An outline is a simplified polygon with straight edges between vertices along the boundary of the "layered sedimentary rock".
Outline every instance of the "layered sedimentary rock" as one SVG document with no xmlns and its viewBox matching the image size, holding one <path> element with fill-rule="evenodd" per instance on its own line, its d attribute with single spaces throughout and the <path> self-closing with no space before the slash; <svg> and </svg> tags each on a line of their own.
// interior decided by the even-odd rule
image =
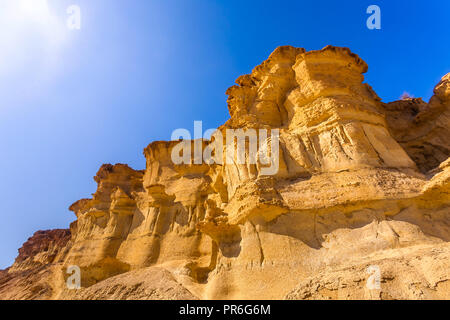
<svg viewBox="0 0 450 320">
<path fill-rule="evenodd" d="M 67 253 L 67 244 L 71 237 L 70 231 L 66 229 L 54 229 L 56 230 L 39 231 L 27 240 L 19 250 L 19 254 L 14 263 L 9 270 L 12 272 L 30 269 L 47 265 L 56 262 L 62 261 Z"/>
<path fill-rule="evenodd" d="M 449 74 L 438 84 L 429 103 L 414 99 L 384 103 L 364 80 L 363 74 L 368 68 L 365 62 L 346 48 L 328 46 L 321 50 L 306 52 L 303 48 L 278 47 L 269 58 L 248 75 L 241 76 L 227 92 L 230 118 L 209 141 L 154 141 L 144 150 L 146 169 L 138 171 L 122 164 L 102 166 L 95 178 L 98 188 L 92 199 L 83 199 L 70 206 L 78 219 L 70 227 L 71 239 L 55 250 L 57 258 L 41 260 L 41 247 L 25 245 L 26 259 L 18 259 L 12 268 L 0 276 L 0 297 L 10 298 L 155 299 L 308 299 L 325 298 L 344 299 L 449 298 L 450 208 Z M 254 155 L 246 148 L 241 163 L 235 154 L 230 161 L 199 161 L 195 152 L 188 156 L 188 163 L 176 164 L 172 158 L 182 144 L 203 154 L 232 129 L 256 133 L 256 138 L 274 155 L 276 145 L 280 152 L 273 162 L 249 161 Z M 28 294 L 33 289 L 19 284 L 27 282 L 24 272 L 40 267 L 47 273 L 40 278 L 48 287 L 44 294 Z M 81 269 L 81 290 L 71 290 L 65 286 L 68 278 L 67 267 L 76 265 Z M 380 269 L 381 287 L 367 287 L 368 267 Z M 214 148 L 214 157 L 227 160 L 225 148 Z M 5 293 L 12 283 L 17 283 L 17 293 Z M 33 265 L 25 260 L 41 262 L 39 266 Z"/>
<path fill-rule="evenodd" d="M 386 112 L 386 119 L 389 125 L 389 129 L 393 136 L 402 146 L 409 155 L 417 164 L 420 170 L 424 173 L 436 167 L 441 163 L 450 157 L 449 141 L 450 133 L 450 74 L 447 74 L 434 89 L 434 94 L 429 103 L 425 103 L 422 99 L 406 99 L 389 103 L 384 105 Z"/>
<path fill-rule="evenodd" d="M 22 248 L 19 249 L 19 254 L 12 266 L 6 270 L 0 271 L 0 295 L 1 299 L 51 299 L 60 289 L 58 283 L 58 288 L 54 288 L 51 280 L 55 274 L 59 273 L 60 268 L 56 267 L 63 263 L 68 251 L 70 247 L 69 243 L 71 236 L 69 229 L 55 229 L 57 230 L 38 231 L 23 244 Z"/>
</svg>

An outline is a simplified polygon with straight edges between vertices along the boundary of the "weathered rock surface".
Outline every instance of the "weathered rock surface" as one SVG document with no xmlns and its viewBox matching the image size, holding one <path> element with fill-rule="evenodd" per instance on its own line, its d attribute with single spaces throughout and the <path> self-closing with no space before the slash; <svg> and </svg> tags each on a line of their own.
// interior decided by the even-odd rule
<svg viewBox="0 0 450 320">
<path fill-rule="evenodd" d="M 14 263 L 9 270 L 10 273 L 20 271 L 27 270 L 48 265 L 55 262 L 62 262 L 64 259 L 67 252 L 67 244 L 71 237 L 70 231 L 67 229 L 54 229 L 56 230 L 38 231 L 31 237 L 27 240 L 19 250 L 19 254 Z"/>
<path fill-rule="evenodd" d="M 403 249 L 386 250 L 368 256 L 364 259 L 357 262 L 348 263 L 321 271 L 316 275 L 301 281 L 301 283 L 284 298 L 291 300 L 297 300 L 312 299 L 317 300 L 340 299 L 367 299 L 376 300 L 387 299 L 391 300 L 422 299 L 450 299 L 450 278 L 448 270 L 448 262 L 450 258 L 450 249 L 448 243 L 439 245 L 418 245 Z M 368 269 L 375 264 L 381 269 L 380 288 L 371 290 L 366 286 L 368 278 Z"/>
<path fill-rule="evenodd" d="M 180 284 L 170 272 L 162 268 L 154 267 L 148 267 L 114 276 L 89 287 L 78 290 L 69 290 L 65 289 L 59 296 L 60 299 L 94 300 L 188 300 L 195 300 L 199 299 L 196 297 Z"/>
<path fill-rule="evenodd" d="M 386 119 L 389 125 L 389 129 L 393 136 L 402 146 L 408 154 L 416 163 L 423 173 L 435 168 L 442 162 L 450 157 L 449 141 L 450 133 L 450 74 L 447 74 L 435 88 L 433 96 L 427 104 L 421 99 L 408 99 L 392 102 L 384 105 L 386 110 Z"/>
<path fill-rule="evenodd" d="M 78 219 L 70 227 L 70 241 L 66 230 L 37 235 L 25 244 L 13 266 L 0 274 L 0 298 L 9 299 L 357 299 L 449 299 L 450 211 L 450 74 L 437 85 L 429 104 L 415 98 L 383 104 L 371 87 L 363 82 L 368 67 L 365 62 L 346 48 L 328 46 L 321 50 L 307 52 L 303 49 L 286 46 L 277 48 L 269 58 L 248 75 L 241 76 L 227 92 L 230 118 L 217 132 L 225 133 L 229 129 L 251 130 L 255 129 L 280 130 L 279 170 L 273 175 L 265 174 L 266 163 L 241 163 L 234 158 L 226 163 L 197 163 L 193 155 L 191 164 L 175 164 L 170 157 L 181 141 L 154 141 L 145 150 L 146 170 L 136 171 L 123 164 L 102 166 L 95 178 L 98 188 L 92 199 L 83 199 L 70 206 Z M 77 265 L 81 271 L 81 290 L 66 289 L 67 267 Z M 380 268 L 381 289 L 370 289 L 366 284 L 369 277 L 367 267 Z M 212 145 L 213 141 L 182 141 L 203 151 Z"/>
</svg>

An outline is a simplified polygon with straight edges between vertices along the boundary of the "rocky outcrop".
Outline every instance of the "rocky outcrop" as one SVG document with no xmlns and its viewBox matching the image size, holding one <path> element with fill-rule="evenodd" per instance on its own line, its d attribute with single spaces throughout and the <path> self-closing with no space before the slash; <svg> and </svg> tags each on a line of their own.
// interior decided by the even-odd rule
<svg viewBox="0 0 450 320">
<path fill-rule="evenodd" d="M 389 129 L 393 136 L 402 146 L 408 154 L 416 163 L 421 171 L 425 173 L 431 170 L 450 157 L 450 145 L 449 141 L 450 133 L 450 74 L 447 74 L 434 89 L 434 94 L 428 103 L 424 102 L 421 98 L 415 99 L 408 99 L 392 102 L 384 105 L 386 110 L 386 119 L 388 123 Z"/>
<path fill-rule="evenodd" d="M 54 229 L 56 230 L 38 231 L 31 237 L 27 240 L 19 250 L 19 254 L 14 263 L 9 270 L 10 273 L 32 269 L 38 267 L 45 266 L 54 262 L 61 262 L 67 253 L 67 244 L 72 236 L 68 229 Z"/>
<path fill-rule="evenodd" d="M 70 241 L 71 235 L 69 230 L 65 229 L 54 229 L 56 230 L 38 231 L 31 237 L 27 240 L 19 250 L 19 254 L 14 263 L 10 268 L 0 271 L 0 299 L 50 299 L 55 293 L 50 280 L 59 270 L 54 269 L 55 265 L 62 264 L 70 247 Z"/>
<path fill-rule="evenodd" d="M 415 98 L 384 104 L 363 78 L 368 67 L 365 62 L 346 48 L 328 46 L 321 50 L 307 52 L 303 49 L 287 46 L 276 49 L 267 60 L 247 75 L 241 76 L 227 92 L 230 119 L 213 134 L 211 140 L 153 142 L 144 150 L 146 169 L 138 171 L 122 164 L 102 166 L 95 178 L 99 188 L 91 199 L 82 199 L 70 207 L 78 219 L 70 227 L 71 238 L 63 245 L 28 245 L 18 262 L 1 277 L 4 288 L 18 287 L 16 294 L 5 292 L 0 283 L 0 298 L 118 299 L 307 299 L 326 298 L 339 299 L 448 298 L 448 264 L 450 228 L 449 104 L 449 74 L 438 85 L 429 104 Z M 232 128 L 246 134 L 255 133 L 255 139 L 273 156 L 278 145 L 279 155 L 268 162 L 256 157 L 249 148 L 229 156 L 226 136 Z M 42 268 L 41 291 L 26 286 L 28 275 L 18 275 L 18 270 Z M 81 273 L 81 290 L 69 290 L 66 286 L 69 266 L 79 266 Z M 380 289 L 368 289 L 366 268 L 373 266 L 381 270 Z M 180 154 L 180 145 L 185 163 L 174 163 L 172 154 Z M 40 258 L 46 246 L 57 258 Z M 198 161 L 208 151 L 216 162 Z M 22 262 L 27 260 L 40 262 L 38 266 Z M 193 151 L 191 155 L 183 153 L 188 149 Z M 231 145 L 239 144 L 233 139 Z"/>
</svg>

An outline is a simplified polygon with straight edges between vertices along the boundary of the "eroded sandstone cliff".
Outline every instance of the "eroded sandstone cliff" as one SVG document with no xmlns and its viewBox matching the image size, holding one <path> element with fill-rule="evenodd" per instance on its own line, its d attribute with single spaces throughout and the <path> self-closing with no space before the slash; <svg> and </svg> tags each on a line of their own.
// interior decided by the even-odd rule
<svg viewBox="0 0 450 320">
<path fill-rule="evenodd" d="M 123 164 L 102 166 L 94 179 L 99 187 L 91 199 L 83 199 L 70 206 L 77 218 L 68 231 L 53 231 L 37 234 L 25 244 L 13 266 L 0 275 L 0 298 L 77 299 L 319 299 L 411 299 L 450 298 L 450 159 L 450 74 L 437 85 L 429 104 L 417 98 L 384 103 L 364 80 L 363 74 L 368 68 L 365 62 L 346 48 L 328 46 L 321 50 L 306 52 L 301 48 L 286 46 L 276 49 L 269 58 L 248 75 L 241 76 L 227 92 L 230 119 L 217 130 L 224 132 L 228 129 L 278 129 L 280 133 L 279 169 L 275 175 L 263 175 L 264 164 L 231 162 L 220 164 L 174 164 L 171 158 L 172 150 L 180 141 L 154 141 L 144 150 L 146 169 L 138 172 Z M 67 266 L 78 265 L 81 271 L 81 290 L 69 290 L 66 286 Z M 381 286 L 375 289 L 366 286 L 369 266 L 380 268 Z M 199 143 L 204 150 L 213 141 L 204 141 Z"/>
</svg>

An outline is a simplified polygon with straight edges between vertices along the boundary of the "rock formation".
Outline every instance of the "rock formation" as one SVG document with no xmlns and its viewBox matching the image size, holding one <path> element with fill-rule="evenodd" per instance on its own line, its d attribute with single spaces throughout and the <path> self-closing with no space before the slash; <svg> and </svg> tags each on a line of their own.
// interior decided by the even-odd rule
<svg viewBox="0 0 450 320">
<path fill-rule="evenodd" d="M 146 170 L 136 171 L 123 164 L 103 165 L 95 177 L 99 187 L 91 199 L 81 199 L 70 207 L 77 218 L 68 231 L 57 230 L 38 233 L 24 245 L 13 266 L 0 274 L 0 298 L 11 299 L 352 299 L 450 299 L 450 253 L 450 73 L 443 77 L 428 104 L 418 98 L 384 103 L 364 80 L 363 74 L 369 69 L 365 62 L 346 48 L 328 46 L 321 50 L 306 52 L 301 48 L 286 46 L 278 48 L 249 75 L 241 76 L 227 92 L 230 119 L 216 131 L 226 134 L 227 129 L 279 131 L 279 150 L 276 174 L 264 175 L 265 164 L 248 162 L 198 163 L 192 158 L 190 163 L 174 164 L 171 155 L 180 143 L 199 147 L 203 153 L 218 137 L 205 141 L 154 141 L 144 150 Z M 81 289 L 67 289 L 67 268 L 74 265 L 81 269 Z M 380 270 L 379 288 L 367 286 L 371 270 Z M 247 149 L 244 157 L 248 160 L 251 156 Z"/>
</svg>

